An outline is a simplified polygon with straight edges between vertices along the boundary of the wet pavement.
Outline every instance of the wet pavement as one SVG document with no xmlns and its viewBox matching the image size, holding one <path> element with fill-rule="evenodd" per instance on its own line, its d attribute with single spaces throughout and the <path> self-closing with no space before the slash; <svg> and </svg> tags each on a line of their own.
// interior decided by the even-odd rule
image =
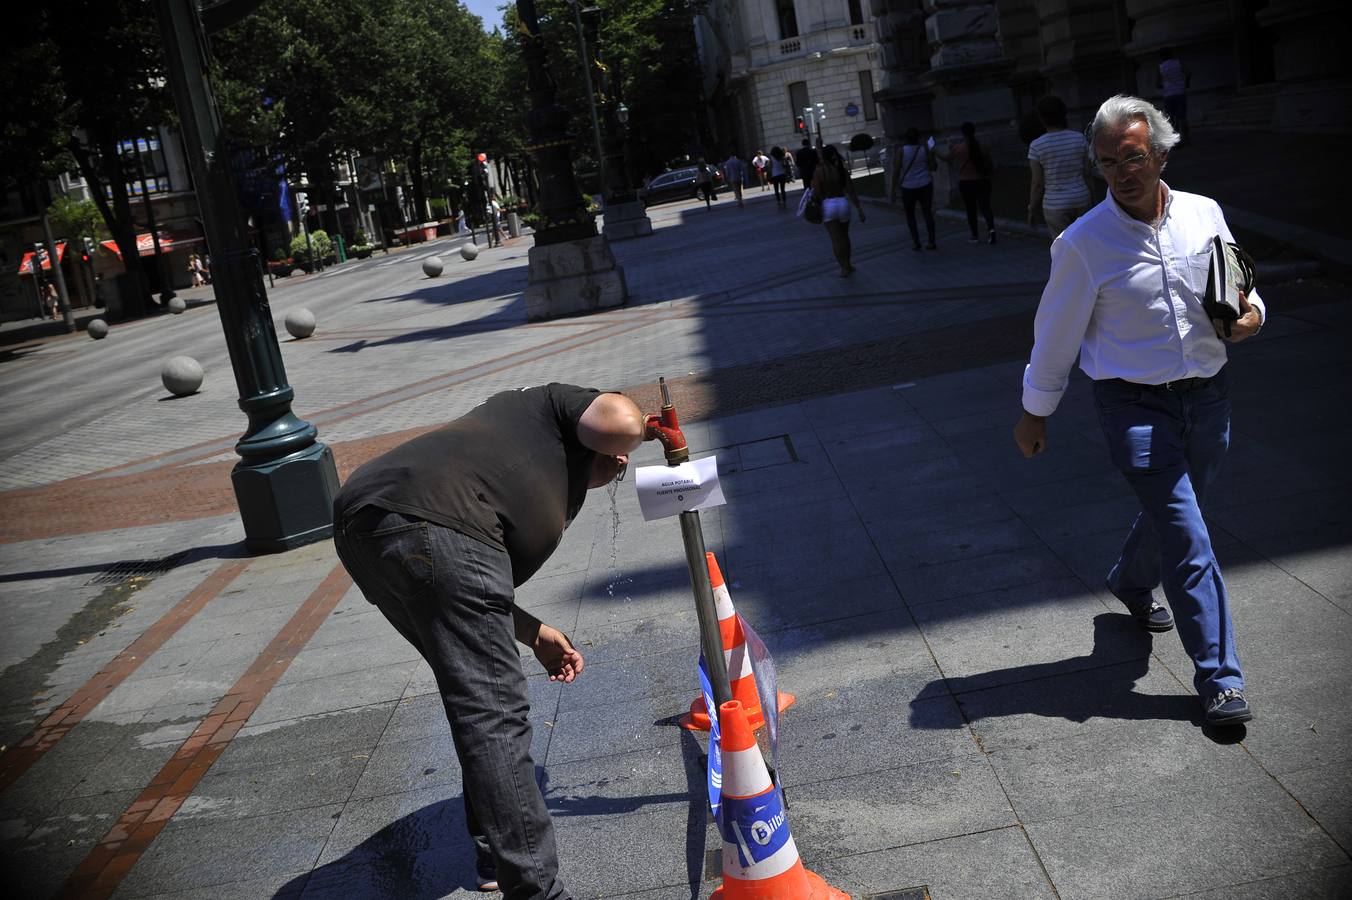
<svg viewBox="0 0 1352 900">
<path fill-rule="evenodd" d="M 1229 734 L 1204 730 L 1177 635 L 1141 633 L 1101 583 L 1134 512 L 1127 489 L 1107 460 L 1084 378 L 1078 375 L 1051 425 L 1051 452 L 1027 462 L 1009 438 L 1048 250 L 1045 238 L 1008 232 L 997 246 L 968 244 L 957 219 L 941 219 L 940 251 L 912 254 L 899 211 L 876 203 L 855 235 L 857 275 L 837 279 L 825 236 L 753 190 L 744 211 L 727 202 L 654 207 L 654 236 L 614 245 L 634 298 L 623 310 L 527 325 L 521 303 L 528 241 L 515 241 L 466 263 L 446 241 L 279 282 L 271 295 L 298 414 L 316 423 L 344 472 L 400 440 L 459 415 L 496 390 L 556 380 L 629 390 L 652 408 L 658 375 L 668 377 L 695 455 L 717 455 L 728 504 L 701 515 L 705 540 L 719 558 L 735 604 L 774 653 L 780 686 L 799 699 L 783 716 L 779 761 L 793 835 L 807 866 L 858 898 L 923 887 L 937 898 L 1343 897 L 1352 889 L 1352 715 L 1343 699 L 1352 687 L 1352 540 L 1346 287 L 1322 278 L 1264 286 L 1272 318 L 1256 339 L 1232 350 L 1234 440 L 1208 519 L 1228 583 L 1256 721 Z M 108 338 L 28 336 L 0 358 L 0 601 L 0 744 L 0 853 L 15 896 L 430 898 L 474 893 L 458 767 L 429 670 L 349 584 L 327 542 L 268 557 L 246 554 L 227 478 L 242 421 L 215 310 L 208 302 L 181 315 L 115 325 Z M 703 801 L 704 739 L 674 725 L 696 694 L 697 628 L 677 521 L 643 522 L 631 482 L 593 494 L 549 564 L 519 592 L 519 603 L 571 634 L 588 661 L 576 684 L 552 685 L 529 656 L 534 756 L 556 824 L 565 880 L 577 897 L 706 898 L 718 882 L 706 861 L 721 844 Z M 171 400 L 157 381 L 160 361 L 186 351 L 208 370 L 201 393 Z M 279 323 L 301 305 L 320 320 L 315 337 L 291 341 Z M 447 274 L 427 280 L 420 261 L 439 252 Z M 658 447 L 646 444 L 635 462 L 658 464 Z"/>
</svg>

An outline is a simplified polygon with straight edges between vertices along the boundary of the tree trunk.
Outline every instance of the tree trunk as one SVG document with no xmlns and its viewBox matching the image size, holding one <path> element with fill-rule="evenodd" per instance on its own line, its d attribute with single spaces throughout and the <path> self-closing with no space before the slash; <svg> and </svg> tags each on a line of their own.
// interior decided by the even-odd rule
<svg viewBox="0 0 1352 900">
<path fill-rule="evenodd" d="M 409 160 L 409 170 L 412 183 L 415 215 L 420 221 L 426 221 L 429 213 L 426 201 L 423 166 L 423 143 L 421 137 L 416 137 L 410 149 Z"/>
<path fill-rule="evenodd" d="M 99 167 L 95 167 L 88 148 L 73 137 L 69 146 L 90 189 L 90 193 L 118 247 L 131 286 L 128 296 L 123 297 L 125 304 L 124 315 L 131 318 L 144 316 L 146 309 L 146 298 L 149 292 L 137 247 L 135 226 L 114 140 L 105 132 L 91 134 L 92 141 L 99 154 Z M 113 197 L 111 207 L 107 199 L 108 193 Z"/>
</svg>

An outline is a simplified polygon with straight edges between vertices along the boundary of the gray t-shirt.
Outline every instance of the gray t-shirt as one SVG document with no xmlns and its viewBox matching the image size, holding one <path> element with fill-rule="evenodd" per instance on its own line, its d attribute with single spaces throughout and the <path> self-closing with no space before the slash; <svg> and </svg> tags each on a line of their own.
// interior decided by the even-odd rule
<svg viewBox="0 0 1352 900">
<path fill-rule="evenodd" d="M 551 555 L 584 502 L 595 454 L 577 439 L 577 423 L 599 391 L 554 382 L 548 385 L 495 394 L 464 416 L 439 429 L 413 439 L 362 465 L 352 474 L 335 498 L 335 518 L 371 505 L 446 526 L 495 547 L 505 548 L 511 559 L 515 586 L 529 579 Z"/>
</svg>

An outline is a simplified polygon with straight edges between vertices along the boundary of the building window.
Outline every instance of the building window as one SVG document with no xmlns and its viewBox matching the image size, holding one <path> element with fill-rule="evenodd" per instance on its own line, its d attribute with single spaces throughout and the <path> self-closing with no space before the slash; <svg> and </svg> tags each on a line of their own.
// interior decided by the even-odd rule
<svg viewBox="0 0 1352 900">
<path fill-rule="evenodd" d="M 797 117 L 803 115 L 803 111 L 809 104 L 809 97 L 806 82 L 801 81 L 788 84 L 791 119 L 791 126 L 797 135 Z"/>
<path fill-rule="evenodd" d="M 849 21 L 851 25 L 860 25 L 864 24 L 861 0 L 848 0 L 848 5 Z"/>
<path fill-rule="evenodd" d="M 142 192 L 142 183 L 141 174 L 143 170 L 146 191 L 151 194 L 168 192 L 172 190 L 168 174 L 168 167 L 158 134 L 133 140 L 124 140 L 117 143 L 117 153 L 126 160 L 127 186 L 132 196 L 139 196 Z M 106 188 L 107 191 L 111 197 L 111 188 Z"/>
<path fill-rule="evenodd" d="M 874 88 L 871 70 L 863 70 L 858 73 L 859 83 L 862 99 L 862 107 L 865 121 L 877 120 L 877 109 L 874 97 Z"/>
<path fill-rule="evenodd" d="M 776 9 L 781 39 L 797 37 L 799 33 L 794 0 L 776 0 Z"/>
</svg>

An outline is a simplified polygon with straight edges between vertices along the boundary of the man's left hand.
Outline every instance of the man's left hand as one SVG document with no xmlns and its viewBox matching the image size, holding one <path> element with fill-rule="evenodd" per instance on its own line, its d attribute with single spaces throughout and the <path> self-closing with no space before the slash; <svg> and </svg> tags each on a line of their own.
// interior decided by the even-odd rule
<svg viewBox="0 0 1352 900">
<path fill-rule="evenodd" d="M 1219 319 L 1212 319 L 1213 326 L 1219 337 L 1228 342 L 1236 343 L 1256 334 L 1261 327 L 1262 321 L 1259 312 L 1249 302 L 1245 293 L 1240 291 L 1239 298 L 1241 313 L 1240 318 L 1230 323 L 1230 333 L 1228 337 L 1225 332 L 1225 323 Z"/>
<path fill-rule="evenodd" d="M 583 671 L 584 663 L 582 655 L 572 644 L 568 637 L 557 629 L 545 624 L 541 624 L 538 634 L 531 645 L 535 656 L 548 673 L 550 681 L 559 681 L 570 683 Z"/>
</svg>

